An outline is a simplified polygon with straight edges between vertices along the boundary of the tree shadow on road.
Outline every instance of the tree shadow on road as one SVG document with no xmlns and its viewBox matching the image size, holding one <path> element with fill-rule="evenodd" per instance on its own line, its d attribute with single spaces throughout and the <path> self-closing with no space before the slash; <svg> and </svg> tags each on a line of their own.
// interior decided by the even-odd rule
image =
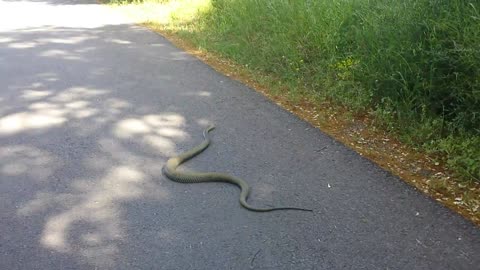
<svg viewBox="0 0 480 270">
<path fill-rule="evenodd" d="M 3 90 L 0 96 L 0 171 L 2 246 L 16 251 L 15 256 L 10 256 L 0 264 L 10 268 L 34 268 L 39 265 L 93 265 L 101 267 L 114 267 L 120 260 L 128 265 L 133 255 L 122 254 L 126 245 L 142 245 L 148 242 L 177 241 L 181 235 L 163 218 L 176 211 L 175 185 L 168 182 L 161 176 L 161 168 L 167 157 L 177 152 L 176 143 L 193 144 L 187 130 L 200 132 L 209 121 L 187 115 L 184 109 L 174 105 L 162 107 L 158 104 L 167 104 L 161 99 L 173 99 L 188 104 L 197 103 L 209 98 L 209 91 L 193 92 L 172 79 L 172 67 L 178 62 L 197 61 L 159 42 L 159 37 L 152 33 L 140 41 L 136 40 L 136 33 L 145 37 L 145 30 L 130 25 L 116 25 L 90 29 L 53 27 L 49 26 L 0 32 L 0 70 Z M 130 63 L 137 61 L 139 56 L 147 73 L 133 71 Z M 156 54 L 145 52 L 138 56 L 131 51 L 156 46 Z M 142 227 L 141 239 L 130 238 L 129 231 L 134 234 L 137 225 Z M 141 220 L 147 220 L 151 227 L 147 229 Z M 159 213 L 153 220 L 151 213 Z M 28 248 L 18 247 L 26 243 Z"/>
<path fill-rule="evenodd" d="M 476 265 L 477 231 L 445 209 L 426 199 L 404 183 L 248 89 L 175 48 L 163 38 L 141 27 L 106 18 L 89 21 L 81 15 L 105 13 L 88 7 L 69 8 L 67 5 L 55 11 L 64 18 L 49 18 L 48 14 L 28 23 L 0 24 L 0 269 L 243 269 L 255 258 L 255 265 L 270 269 L 357 268 L 431 268 Z M 254 214 L 238 207 L 238 188 L 228 185 L 179 185 L 163 178 L 161 168 L 168 157 L 194 146 L 201 139 L 201 130 L 215 122 L 221 131 L 213 133 L 214 144 L 186 168 L 225 172 L 246 179 L 253 188 L 251 203 L 314 207 L 315 213 L 275 212 L 274 214 Z M 86 8 L 75 20 L 65 19 Z"/>
</svg>

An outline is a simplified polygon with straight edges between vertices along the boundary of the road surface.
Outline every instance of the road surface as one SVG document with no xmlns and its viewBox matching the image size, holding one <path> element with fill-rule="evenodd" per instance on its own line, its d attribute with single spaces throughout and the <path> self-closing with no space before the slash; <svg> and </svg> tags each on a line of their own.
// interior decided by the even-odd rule
<svg viewBox="0 0 480 270">
<path fill-rule="evenodd" d="M 240 83 L 229 79 L 171 44 L 160 36 L 135 24 L 106 7 L 87 0 L 4 1 L 0 2 L 0 269 L 356 269 L 480 269 L 480 232 L 478 228 L 324 134 Z M 247 212 L 238 203 L 239 190 L 233 185 L 213 183 L 189 185 L 171 182 L 161 175 L 161 168 L 168 157 L 188 149 L 201 141 L 201 131 L 211 123 L 216 124 L 211 148 L 186 165 L 186 169 L 225 172 L 247 180 L 253 189 L 250 201 L 254 206 L 298 206 L 315 209 L 313 213 L 292 211 L 261 213 Z"/>
</svg>

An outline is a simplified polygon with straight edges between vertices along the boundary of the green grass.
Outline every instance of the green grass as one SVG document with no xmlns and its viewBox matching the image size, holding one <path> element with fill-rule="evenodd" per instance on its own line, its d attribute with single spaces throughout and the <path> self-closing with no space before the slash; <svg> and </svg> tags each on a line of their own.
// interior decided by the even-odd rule
<svg viewBox="0 0 480 270">
<path fill-rule="evenodd" d="M 219 54 L 257 71 L 278 77 L 294 94 L 299 90 L 348 107 L 354 112 L 371 114 L 385 128 L 397 134 L 402 140 L 442 157 L 450 169 L 466 181 L 480 181 L 480 0 L 301 0 L 164 0 L 162 5 L 173 7 L 163 20 L 166 29 L 175 32 L 202 48 Z"/>
</svg>

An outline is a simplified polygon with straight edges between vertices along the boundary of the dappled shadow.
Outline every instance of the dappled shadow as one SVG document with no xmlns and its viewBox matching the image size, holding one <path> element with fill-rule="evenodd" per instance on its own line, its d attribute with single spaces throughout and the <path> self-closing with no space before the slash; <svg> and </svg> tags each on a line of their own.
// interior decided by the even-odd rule
<svg viewBox="0 0 480 270">
<path fill-rule="evenodd" d="M 51 0 L 39 2 L 0 2 L 0 269 L 243 269 L 250 264 L 252 268 L 291 269 L 335 268 L 354 265 L 358 268 L 437 268 L 448 264 L 467 266 L 478 265 L 476 231 L 462 220 L 421 196 L 401 182 L 240 84 L 230 80 L 177 49 L 160 36 L 128 22 L 114 14 L 107 8 L 94 5 L 71 5 Z M 238 204 L 238 189 L 229 185 L 208 184 L 187 186 L 167 181 L 160 171 L 168 157 L 190 148 L 201 140 L 201 130 L 213 123 L 217 124 L 218 132 L 214 132 L 212 148 L 185 166 L 190 169 L 227 172 L 247 180 L 253 189 L 250 202 L 257 206 L 298 206 L 315 209 L 315 213 L 283 212 L 262 215 L 241 209 Z"/>
<path fill-rule="evenodd" d="M 18 257 L 31 257 L 29 262 L 21 262 L 14 258 L 1 262 L 1 266 L 29 268 L 46 263 L 42 257 L 48 257 L 53 261 L 67 260 L 69 265 L 89 264 L 101 267 L 112 267 L 122 253 L 121 247 L 128 239 L 125 229 L 132 220 L 125 207 L 131 202 L 155 205 L 170 203 L 171 193 L 161 182 L 161 166 L 167 157 L 177 152 L 176 144 L 190 139 L 185 130 L 188 126 L 199 131 L 209 122 L 193 117 L 187 117 L 181 108 L 157 106 L 162 98 L 188 100 L 187 104 L 210 97 L 208 91 L 176 93 L 169 88 L 178 88 L 179 82 L 172 80 L 172 72 L 164 64 L 194 60 L 168 46 L 157 36 L 133 25 L 105 24 L 95 27 L 63 27 L 52 25 L 18 28 L 13 24 L 0 30 L 0 76 L 2 87 L 0 98 L 0 189 L 2 207 L 0 224 L 9 224 L 9 231 L 2 231 L 1 241 L 11 248 L 27 243 L 31 247 Z M 137 73 L 129 66 L 139 56 L 146 70 Z M 168 238 L 173 228 L 160 228 L 163 238 Z M 153 47 L 158 49 L 137 56 L 135 51 Z M 29 229 L 17 229 L 28 220 Z M 71 4 L 67 1 L 54 4 Z"/>
</svg>

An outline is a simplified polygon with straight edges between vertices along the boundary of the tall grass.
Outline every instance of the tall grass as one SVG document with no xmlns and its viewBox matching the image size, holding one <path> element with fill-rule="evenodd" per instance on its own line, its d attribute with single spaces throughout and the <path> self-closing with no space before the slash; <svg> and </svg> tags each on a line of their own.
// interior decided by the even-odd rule
<svg viewBox="0 0 480 270">
<path fill-rule="evenodd" d="M 399 134 L 404 141 L 444 155 L 448 166 L 465 179 L 480 181 L 480 0 L 269 0 L 202 0 L 210 5 L 196 15 L 195 19 L 186 22 L 174 16 L 172 22 L 180 33 L 205 49 L 214 51 L 256 70 L 274 75 L 293 90 L 308 91 L 318 97 L 342 104 L 357 112 L 370 113 L 388 129 Z"/>
</svg>

